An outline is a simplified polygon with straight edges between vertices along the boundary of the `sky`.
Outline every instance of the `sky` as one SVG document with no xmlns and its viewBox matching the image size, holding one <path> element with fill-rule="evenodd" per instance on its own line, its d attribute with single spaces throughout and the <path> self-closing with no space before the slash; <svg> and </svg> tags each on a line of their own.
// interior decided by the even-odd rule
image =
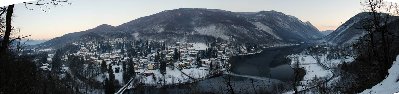
<svg viewBox="0 0 399 94">
<path fill-rule="evenodd" d="M 303 21 L 309 21 L 320 30 L 335 30 L 340 25 L 353 16 L 362 11 L 362 7 L 359 0 L 69 0 L 70 4 L 64 4 L 61 6 L 48 6 L 49 10 L 44 7 L 28 6 L 31 10 L 27 9 L 24 4 L 16 4 L 14 12 L 13 25 L 21 31 L 16 35 L 31 35 L 30 39 L 50 39 L 61 36 L 68 33 L 74 32 L 78 32 L 93 28 L 102 24 L 107 24 L 117 26 L 135 19 L 164 11 L 165 10 L 169 10 L 181 8 L 197 8 L 220 9 L 235 12 L 253 12 L 274 10 L 285 13 L 285 14 L 294 16 Z M 44 8 L 46 12 L 42 11 Z"/>
</svg>

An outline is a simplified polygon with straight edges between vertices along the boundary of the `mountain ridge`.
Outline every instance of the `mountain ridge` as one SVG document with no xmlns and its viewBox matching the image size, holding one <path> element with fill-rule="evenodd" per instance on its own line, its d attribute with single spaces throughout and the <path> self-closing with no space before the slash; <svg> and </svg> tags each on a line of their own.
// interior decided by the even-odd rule
<svg viewBox="0 0 399 94">
<path fill-rule="evenodd" d="M 248 13 L 238 12 L 233 12 L 224 10 L 216 9 L 190 8 L 179 8 L 181 9 L 167 10 L 154 14 L 136 19 L 122 24 L 118 26 L 113 26 L 105 24 L 100 25 L 94 28 L 79 32 L 71 33 L 53 39 L 40 45 L 44 47 L 60 46 L 60 43 L 70 43 L 78 40 L 82 38 L 82 36 L 90 36 L 91 33 L 95 37 L 99 37 L 94 39 L 110 39 L 120 37 L 136 40 L 142 39 L 147 40 L 159 40 L 175 42 L 183 40 L 191 42 L 204 42 L 219 39 L 226 41 L 241 43 L 258 43 L 265 44 L 288 43 L 295 43 L 314 40 L 322 37 L 322 35 L 318 29 L 313 26 L 310 22 L 304 22 L 293 16 L 287 15 L 281 12 L 273 11 L 247 12 Z"/>
<path fill-rule="evenodd" d="M 363 13 L 359 13 L 352 17 L 344 23 L 331 33 L 324 38 L 324 40 L 330 44 L 338 46 L 341 46 L 350 45 L 356 42 L 360 37 L 364 36 L 367 32 L 364 28 L 363 30 L 363 25 L 368 22 L 371 18 L 371 14 L 370 16 L 369 12 L 361 12 Z M 399 17 L 395 16 L 390 16 L 390 18 L 391 22 L 386 23 L 389 24 L 390 24 L 399 18 Z M 380 17 L 381 16 L 387 15 L 387 14 L 380 13 Z"/>
</svg>

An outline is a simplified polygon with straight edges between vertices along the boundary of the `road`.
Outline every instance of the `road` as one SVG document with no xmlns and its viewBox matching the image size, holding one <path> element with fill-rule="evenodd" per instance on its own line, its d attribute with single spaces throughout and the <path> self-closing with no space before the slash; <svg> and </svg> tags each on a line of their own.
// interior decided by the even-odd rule
<svg viewBox="0 0 399 94">
<path fill-rule="evenodd" d="M 247 75 L 243 75 L 232 73 L 225 73 L 223 74 L 228 75 L 240 77 L 249 78 L 259 80 L 269 80 L 272 78 L 262 77 L 255 76 Z"/>
<path fill-rule="evenodd" d="M 118 90 L 115 94 L 123 94 L 128 88 L 129 87 L 133 87 L 133 88 L 140 84 L 140 80 L 142 76 L 143 75 L 136 75 L 136 76 L 131 78 L 128 82 L 128 83 L 125 84 L 122 88 Z M 134 92 L 132 89 L 130 92 Z"/>
</svg>

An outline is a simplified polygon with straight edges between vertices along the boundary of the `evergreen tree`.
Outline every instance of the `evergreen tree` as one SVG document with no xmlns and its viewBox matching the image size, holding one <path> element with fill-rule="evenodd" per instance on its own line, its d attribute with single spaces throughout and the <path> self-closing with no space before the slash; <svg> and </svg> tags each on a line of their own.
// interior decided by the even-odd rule
<svg viewBox="0 0 399 94">
<path fill-rule="evenodd" d="M 123 73 L 122 71 L 123 80 L 124 82 L 128 82 L 129 79 L 128 74 L 126 63 L 127 62 L 122 62 L 122 67 Z"/>
<path fill-rule="evenodd" d="M 164 74 L 162 75 L 166 74 L 166 63 L 168 62 L 164 61 L 161 61 L 160 64 L 160 70 L 161 74 Z"/>
<path fill-rule="evenodd" d="M 46 53 L 42 53 L 38 55 L 40 56 L 39 62 L 42 63 L 47 63 L 48 61 L 47 60 L 48 54 Z"/>
<path fill-rule="evenodd" d="M 94 63 L 90 62 L 89 62 L 87 70 L 87 77 L 90 78 L 94 77 L 95 75 L 95 67 Z"/>
<path fill-rule="evenodd" d="M 131 60 L 129 60 L 128 67 L 128 71 L 129 77 L 134 77 L 135 75 L 135 68 L 134 70 L 135 63 Z"/>
<path fill-rule="evenodd" d="M 108 72 L 109 76 L 108 74 L 109 78 L 108 76 L 109 79 L 106 79 L 105 84 L 105 94 L 111 94 L 115 93 L 115 84 L 114 86 L 115 76 L 111 65 L 109 65 L 108 68 Z"/>
<path fill-rule="evenodd" d="M 196 61 L 197 67 L 202 67 L 201 59 L 197 56 Z"/>
<path fill-rule="evenodd" d="M 212 73 L 213 69 L 213 62 L 210 62 L 209 69 L 210 75 Z"/>
<path fill-rule="evenodd" d="M 104 93 L 107 94 L 112 94 L 110 88 L 110 81 L 107 77 L 104 82 L 105 83 L 104 88 Z"/>
<path fill-rule="evenodd" d="M 135 76 L 134 64 L 132 60 L 130 58 L 126 63 L 125 67 L 123 68 L 125 68 L 123 74 L 123 78 L 126 83 L 130 78 L 131 78 Z"/>
<path fill-rule="evenodd" d="M 101 72 L 104 73 L 106 71 L 107 67 L 106 62 L 103 60 L 102 59 L 101 66 Z"/>
<path fill-rule="evenodd" d="M 123 45 L 122 45 L 120 50 L 121 50 L 120 54 L 125 54 L 125 49 Z"/>
<path fill-rule="evenodd" d="M 160 56 L 158 52 L 157 52 L 154 57 L 155 58 L 155 62 L 159 62 L 160 60 Z"/>
<path fill-rule="evenodd" d="M 62 55 L 60 54 L 62 54 L 61 51 L 62 50 L 57 50 L 52 60 L 52 71 L 57 72 L 61 70 L 62 63 L 61 58 Z"/>
<path fill-rule="evenodd" d="M 176 61 L 180 58 L 180 54 L 177 49 L 176 47 L 174 50 L 173 60 L 174 59 Z"/>
</svg>

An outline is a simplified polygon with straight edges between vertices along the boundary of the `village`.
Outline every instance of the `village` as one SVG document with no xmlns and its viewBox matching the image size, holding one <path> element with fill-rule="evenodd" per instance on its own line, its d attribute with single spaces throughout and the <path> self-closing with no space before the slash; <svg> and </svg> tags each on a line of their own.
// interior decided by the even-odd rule
<svg viewBox="0 0 399 94">
<path fill-rule="evenodd" d="M 55 56 L 60 56 L 62 63 L 61 72 L 67 72 L 72 69 L 81 70 L 73 74 L 87 75 L 91 76 L 84 76 L 89 79 L 91 78 L 103 83 L 105 79 L 109 79 L 109 72 L 102 71 L 111 68 L 117 81 L 122 85 L 127 83 L 129 78 L 136 76 L 141 77 L 140 80 L 142 84 L 150 86 L 170 85 L 195 82 L 196 81 L 205 79 L 214 76 L 220 75 L 230 67 L 229 58 L 232 56 L 258 53 L 261 52 L 261 47 L 251 47 L 243 45 L 238 46 L 225 43 L 220 43 L 216 42 L 207 44 L 203 43 L 198 43 L 176 42 L 172 44 L 166 45 L 166 43 L 162 41 L 126 41 L 120 38 L 103 42 L 94 41 L 88 42 L 74 42 L 68 51 L 61 51 L 63 55 L 55 55 L 58 53 L 50 53 L 58 51 L 48 50 L 40 50 L 48 52 L 47 62 L 42 65 L 41 69 L 50 71 L 54 62 L 52 62 Z M 74 61 L 70 57 L 78 57 L 82 59 L 83 71 L 78 68 L 69 68 Z M 87 66 L 95 66 L 94 71 L 88 69 L 94 69 Z M 106 68 L 103 70 L 104 64 L 101 63 L 105 63 Z M 85 71 L 92 71 L 88 73 Z"/>
</svg>

